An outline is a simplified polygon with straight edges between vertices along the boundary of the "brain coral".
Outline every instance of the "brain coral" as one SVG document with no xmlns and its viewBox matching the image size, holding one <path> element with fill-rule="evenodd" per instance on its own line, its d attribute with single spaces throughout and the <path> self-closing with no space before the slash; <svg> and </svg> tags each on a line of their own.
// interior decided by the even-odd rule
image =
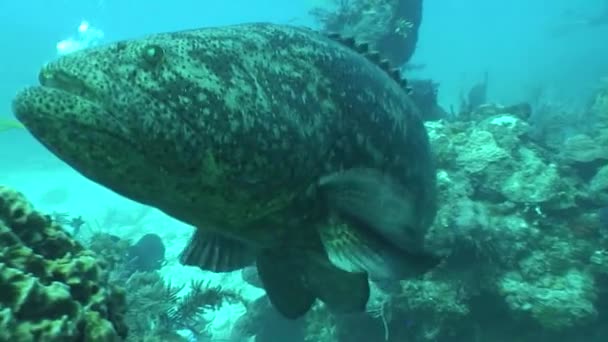
<svg viewBox="0 0 608 342">
<path fill-rule="evenodd" d="M 52 223 L 49 218 L 35 211 L 22 194 L 4 186 L 0 186 L 0 341 L 121 341 L 126 335 L 126 327 L 123 322 L 124 306 L 124 293 L 105 282 L 105 273 L 93 254 L 71 238 L 58 226 Z"/>
</svg>

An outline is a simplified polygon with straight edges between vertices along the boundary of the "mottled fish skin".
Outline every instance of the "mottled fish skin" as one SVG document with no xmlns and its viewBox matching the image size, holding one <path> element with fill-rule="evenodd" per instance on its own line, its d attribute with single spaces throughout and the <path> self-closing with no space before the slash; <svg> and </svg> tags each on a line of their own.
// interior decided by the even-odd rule
<svg viewBox="0 0 608 342">
<path fill-rule="evenodd" d="M 600 208 L 598 211 L 599 220 L 600 224 L 600 229 L 603 231 L 608 231 L 608 206 L 607 206 Z"/>
<path fill-rule="evenodd" d="M 435 216 L 435 174 L 425 129 L 406 92 L 387 73 L 358 53 L 335 41 L 308 29 L 268 24 L 244 24 L 232 26 L 158 34 L 73 53 L 45 66 L 40 75 L 42 87 L 32 87 L 21 92 L 14 101 L 15 114 L 43 144 L 84 175 L 131 199 L 156 207 L 174 217 L 203 229 L 210 229 L 259 246 L 273 246 L 299 220 L 316 220 L 322 217 L 314 202 L 305 202 L 307 190 L 323 176 L 337 171 L 356 167 L 381 169 L 391 175 L 415 195 L 421 235 Z"/>
</svg>

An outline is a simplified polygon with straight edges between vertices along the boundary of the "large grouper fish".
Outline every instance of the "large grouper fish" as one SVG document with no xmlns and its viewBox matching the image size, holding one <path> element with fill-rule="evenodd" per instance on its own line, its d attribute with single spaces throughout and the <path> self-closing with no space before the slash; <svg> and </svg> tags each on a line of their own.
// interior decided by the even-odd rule
<svg viewBox="0 0 608 342">
<path fill-rule="evenodd" d="M 13 109 L 17 117 L 35 137 L 51 151 L 88 178 L 128 198 L 156 208 L 198 229 L 181 255 L 181 263 L 216 272 L 228 272 L 255 264 L 270 301 L 285 317 L 296 318 L 306 313 L 318 298 L 334 312 L 349 313 L 365 311 L 370 291 L 368 279 L 403 279 L 419 275 L 438 265 L 440 259 L 423 249 L 423 239 L 436 214 L 435 170 L 425 127 L 396 72 L 386 68 L 375 53 L 361 53 L 365 46 L 303 28 L 263 23 L 255 23 L 151 35 L 141 39 L 122 41 L 73 53 L 44 66 L 39 75 L 40 85 L 23 90 L 14 98 Z"/>
</svg>

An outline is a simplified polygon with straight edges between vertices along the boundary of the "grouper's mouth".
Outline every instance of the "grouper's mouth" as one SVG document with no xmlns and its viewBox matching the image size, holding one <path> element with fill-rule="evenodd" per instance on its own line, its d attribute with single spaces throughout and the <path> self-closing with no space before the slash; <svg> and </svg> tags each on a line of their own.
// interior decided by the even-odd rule
<svg viewBox="0 0 608 342">
<path fill-rule="evenodd" d="M 51 72 L 42 71 L 39 77 L 41 85 L 28 87 L 17 94 L 13 101 L 13 110 L 16 117 L 36 139 L 62 160 L 87 177 L 99 183 L 112 187 L 122 175 L 116 177 L 116 172 L 110 171 L 120 169 L 123 158 L 135 158 L 140 155 L 140 151 L 129 138 L 129 132 L 122 121 L 107 109 L 107 104 L 100 100 L 100 93 L 89 87 L 82 80 L 56 69 Z"/>
<path fill-rule="evenodd" d="M 44 67 L 39 74 L 39 85 L 29 87 L 19 92 L 13 100 L 13 110 L 16 117 L 34 136 L 43 141 L 52 140 L 57 140 L 60 132 L 74 136 L 83 132 L 97 133 L 107 135 L 113 135 L 117 137 L 125 137 L 125 124 L 117 116 L 110 112 L 100 93 L 93 87 L 87 84 L 84 80 L 58 68 Z"/>
<path fill-rule="evenodd" d="M 60 90 L 73 95 L 96 102 L 99 101 L 95 93 L 84 81 L 64 71 L 60 70 L 50 71 L 43 67 L 38 76 L 40 86 Z"/>
<path fill-rule="evenodd" d="M 40 125 L 50 125 L 49 121 L 67 121 L 86 125 L 88 119 L 103 116 L 109 116 L 98 93 L 83 80 L 61 69 L 45 67 L 38 74 L 39 85 L 26 88 L 18 93 L 13 102 L 13 110 L 17 118 L 30 130 Z"/>
</svg>

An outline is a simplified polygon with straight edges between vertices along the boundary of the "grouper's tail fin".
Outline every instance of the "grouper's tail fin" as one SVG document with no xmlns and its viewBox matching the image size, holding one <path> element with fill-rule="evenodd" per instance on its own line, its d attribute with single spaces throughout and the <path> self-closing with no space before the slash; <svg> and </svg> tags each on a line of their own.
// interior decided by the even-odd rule
<svg viewBox="0 0 608 342">
<path fill-rule="evenodd" d="M 351 273 L 340 269 L 333 265 L 323 252 L 299 251 L 288 249 L 264 250 L 259 256 L 257 262 L 258 272 L 267 294 L 274 307 L 286 318 L 295 319 L 305 314 L 314 304 L 315 299 L 319 299 L 326 304 L 331 311 L 338 313 L 346 313 L 363 312 L 366 307 L 370 292 L 367 273 Z"/>
</svg>

